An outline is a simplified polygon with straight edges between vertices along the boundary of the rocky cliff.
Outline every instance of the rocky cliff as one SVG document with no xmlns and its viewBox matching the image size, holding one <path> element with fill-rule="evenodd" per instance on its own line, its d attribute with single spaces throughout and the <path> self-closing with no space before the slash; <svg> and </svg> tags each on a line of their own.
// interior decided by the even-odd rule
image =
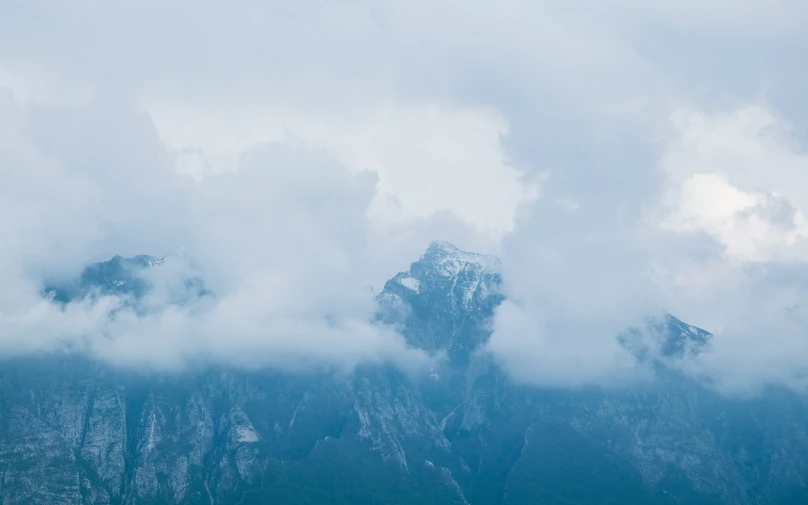
<svg viewBox="0 0 808 505">
<path fill-rule="evenodd" d="M 669 316 L 646 324 L 659 334 L 655 381 L 622 389 L 551 390 L 515 385 L 481 348 L 490 334 L 489 320 L 503 296 L 496 258 L 463 252 L 446 243 L 436 242 L 407 270 L 390 279 L 379 296 L 379 323 L 396 325 L 412 346 L 448 356 L 427 374 L 411 376 L 390 366 L 361 366 L 349 372 L 320 370 L 290 375 L 271 370 L 201 369 L 178 374 L 133 374 L 68 354 L 8 359 L 0 363 L 0 504 L 114 504 L 385 503 L 484 504 L 497 503 L 808 504 L 808 411 L 804 399 L 784 390 L 772 389 L 759 398 L 744 400 L 724 398 L 666 366 L 664 357 L 696 352 L 709 341 L 709 334 Z M 60 302 L 99 291 L 138 293 L 148 289 L 137 272 L 161 266 L 156 258 L 138 257 L 91 265 L 76 282 L 46 291 Z M 631 343 L 631 329 L 620 340 Z"/>
</svg>

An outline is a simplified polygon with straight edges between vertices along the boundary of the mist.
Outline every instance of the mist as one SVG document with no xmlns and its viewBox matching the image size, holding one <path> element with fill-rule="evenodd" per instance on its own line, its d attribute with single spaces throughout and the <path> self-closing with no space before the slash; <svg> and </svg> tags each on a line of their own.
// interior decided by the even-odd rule
<svg viewBox="0 0 808 505">
<path fill-rule="evenodd" d="M 9 357 L 65 349 L 119 365 L 176 370 L 198 361 L 298 369 L 312 363 L 349 367 L 369 361 L 426 367 L 431 357 L 408 347 L 399 333 L 371 322 L 377 309 L 372 289 L 414 261 L 434 238 L 502 257 L 505 303 L 496 311 L 488 350 L 516 382 L 555 387 L 619 384 L 644 378 L 646 371 L 615 337 L 644 318 L 669 313 L 714 334 L 709 349 L 677 366 L 685 373 L 727 394 L 753 394 L 772 384 L 804 391 L 808 350 L 805 311 L 807 175 L 804 66 L 793 64 L 808 47 L 800 31 L 808 16 L 804 2 L 701 2 L 589 2 L 587 11 L 572 11 L 565 3 L 508 1 L 502 9 L 478 2 L 391 2 L 372 8 L 361 0 L 335 5 L 316 1 L 300 6 L 198 3 L 192 10 L 166 7 L 159 19 L 145 15 L 153 1 L 138 9 L 115 3 L 12 3 L 0 27 L 0 353 Z M 41 295 L 46 282 L 74 278 L 87 263 L 139 254 L 176 257 L 139 314 L 118 297 L 78 300 L 63 307 Z M 215 297 L 171 304 L 171 286 L 188 270 L 200 275 Z"/>
</svg>

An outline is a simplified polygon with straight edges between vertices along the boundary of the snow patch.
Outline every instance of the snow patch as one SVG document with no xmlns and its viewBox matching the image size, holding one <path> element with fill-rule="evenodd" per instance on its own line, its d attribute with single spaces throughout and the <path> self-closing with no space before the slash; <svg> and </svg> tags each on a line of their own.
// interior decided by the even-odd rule
<svg viewBox="0 0 808 505">
<path fill-rule="evenodd" d="M 399 279 L 399 283 L 403 286 L 417 293 L 419 292 L 420 283 L 419 280 L 412 277 L 404 277 Z"/>
<path fill-rule="evenodd" d="M 147 261 L 147 267 L 151 268 L 153 267 L 162 265 L 164 263 L 164 259 L 162 258 L 154 258 L 150 257 Z"/>
<path fill-rule="evenodd" d="M 499 271 L 501 267 L 501 263 L 498 257 L 462 251 L 458 249 L 450 243 L 441 241 L 436 241 L 431 244 L 424 259 L 429 258 L 435 264 L 437 272 L 441 275 L 449 277 L 454 276 L 471 265 L 475 266 L 484 272 L 489 272 L 494 273 Z"/>
<path fill-rule="evenodd" d="M 469 306 L 473 299 L 474 295 L 480 286 L 481 284 L 481 280 L 479 277 L 475 282 L 471 283 L 464 289 L 462 297 L 464 307 L 469 307 Z"/>
</svg>

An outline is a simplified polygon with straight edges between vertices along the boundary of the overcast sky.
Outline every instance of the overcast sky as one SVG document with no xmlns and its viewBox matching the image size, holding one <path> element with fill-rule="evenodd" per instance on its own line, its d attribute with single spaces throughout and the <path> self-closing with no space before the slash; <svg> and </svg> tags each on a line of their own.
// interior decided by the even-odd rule
<svg viewBox="0 0 808 505">
<path fill-rule="evenodd" d="M 113 361 L 175 366 L 210 354 L 241 362 L 288 364 L 305 358 L 342 364 L 381 359 L 421 362 L 424 357 L 404 347 L 400 337 L 367 324 L 374 303 L 369 289 L 416 259 L 431 239 L 448 239 L 462 248 L 501 255 L 509 301 L 496 315 L 491 348 L 518 380 L 539 384 L 603 383 L 635 365 L 613 339 L 615 334 L 644 315 L 664 310 L 715 333 L 714 349 L 687 367 L 727 392 L 752 391 L 769 382 L 804 389 L 808 352 L 808 241 L 808 162 L 807 37 L 808 4 L 802 0 L 563 1 L 559 0 L 255 1 L 4 1 L 0 21 L 0 261 L 0 350 L 16 353 L 69 345 Z M 193 257 L 222 301 L 202 315 L 167 310 L 154 318 L 108 321 L 104 307 L 76 306 L 68 314 L 38 298 L 43 277 L 75 274 L 83 264 L 117 255 L 162 254 L 183 250 Z"/>
</svg>

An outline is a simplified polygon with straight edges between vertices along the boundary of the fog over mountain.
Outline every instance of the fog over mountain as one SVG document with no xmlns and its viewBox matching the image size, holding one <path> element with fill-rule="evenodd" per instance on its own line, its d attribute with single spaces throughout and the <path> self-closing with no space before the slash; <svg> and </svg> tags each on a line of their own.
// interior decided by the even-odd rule
<svg viewBox="0 0 808 505">
<path fill-rule="evenodd" d="M 807 3 L 797 0 L 612 2 L 400 0 L 193 2 L 9 1 L 0 16 L 0 435 L 0 503 L 116 503 L 262 500 L 261 484 L 343 478 L 314 469 L 369 460 L 366 450 L 434 473 L 385 473 L 409 501 L 488 503 L 568 496 L 518 468 L 562 469 L 598 482 L 586 467 L 549 465 L 546 455 L 581 450 L 631 491 L 614 500 L 740 503 L 798 503 L 805 496 L 804 403 L 808 387 L 808 223 L 808 101 L 804 99 Z M 332 440 L 355 436 L 371 445 L 311 456 Z M 152 459 L 151 420 L 161 416 L 168 444 Z M 309 400 L 319 420 L 300 434 L 290 429 Z M 318 503 L 338 495 L 325 485 L 301 502 Z M 56 484 L 44 490 L 32 484 L 39 478 Z M 443 447 L 441 462 L 424 447 Z M 542 457 L 525 450 L 534 440 Z"/>
<path fill-rule="evenodd" d="M 407 352 L 397 339 L 365 324 L 375 309 L 367 286 L 379 286 L 434 238 L 501 256 L 508 302 L 495 319 L 494 345 L 549 360 L 532 382 L 598 383 L 623 367 L 611 336 L 639 317 L 668 311 L 713 331 L 715 351 L 692 371 L 732 393 L 751 393 L 770 382 L 801 389 L 808 349 L 802 336 L 805 257 L 805 130 L 798 84 L 803 71 L 792 56 L 806 45 L 799 27 L 807 14 L 802 2 L 744 2 L 731 8 L 720 2 L 616 2 L 574 11 L 557 2 L 511 2 L 495 13 L 490 5 L 391 1 L 374 7 L 362 3 L 248 4 L 227 8 L 206 2 L 183 6 L 12 2 L 0 28 L 2 250 L 0 273 L 5 289 L 0 298 L 3 352 L 27 352 L 79 337 L 93 349 L 91 334 L 106 334 L 105 359 L 175 367 L 193 352 L 177 334 L 194 334 L 203 325 L 213 341 L 223 332 L 187 308 L 132 319 L 125 327 L 109 328 L 105 308 L 89 304 L 64 310 L 39 300 L 44 282 L 78 275 L 86 263 L 145 253 L 158 257 L 181 252 L 185 268 L 199 268 L 216 299 L 204 313 L 222 323 L 239 321 L 243 341 L 283 340 L 293 326 L 297 341 L 323 350 L 319 360 L 355 363 Z M 153 342 L 173 341 L 178 351 L 155 356 Z M 564 378 L 572 368 L 583 368 L 581 377 Z M 326 315 L 337 324 L 320 326 Z"/>
<path fill-rule="evenodd" d="M 6 503 L 496 503 L 591 503 L 593 499 L 609 503 L 803 503 L 808 493 L 803 477 L 808 464 L 804 397 L 783 387 L 770 387 L 757 398 L 725 397 L 684 372 L 682 365 L 710 353 L 714 336 L 669 314 L 647 319 L 612 339 L 624 355 L 621 374 L 595 388 L 559 381 L 574 377 L 593 378 L 592 369 L 563 375 L 558 368 L 530 373 L 513 363 L 513 352 L 496 341 L 490 321 L 504 306 L 498 258 L 462 251 L 447 242 L 436 241 L 408 268 L 389 279 L 378 293 L 374 325 L 396 331 L 409 350 L 434 358 L 419 368 L 402 369 L 401 362 L 364 361 L 353 368 L 325 366 L 318 349 L 294 351 L 310 359 L 278 363 L 276 355 L 290 359 L 285 341 L 249 345 L 256 360 L 244 361 L 244 338 L 234 337 L 230 353 L 212 347 L 203 330 L 194 348 L 210 359 L 167 372 L 135 370 L 86 358 L 82 348 L 3 358 L 0 370 L 0 497 Z M 153 273 L 170 266 L 170 259 L 119 256 L 87 267 L 79 278 L 46 288 L 44 295 L 58 305 L 120 296 L 108 318 L 150 317 Z M 192 292 L 198 300 L 214 296 L 199 278 L 187 276 L 168 303 L 184 306 Z M 175 344 L 152 344 L 170 354 Z M 333 352 L 332 364 L 350 355 Z M 540 378 L 550 385 L 522 385 Z"/>
</svg>

